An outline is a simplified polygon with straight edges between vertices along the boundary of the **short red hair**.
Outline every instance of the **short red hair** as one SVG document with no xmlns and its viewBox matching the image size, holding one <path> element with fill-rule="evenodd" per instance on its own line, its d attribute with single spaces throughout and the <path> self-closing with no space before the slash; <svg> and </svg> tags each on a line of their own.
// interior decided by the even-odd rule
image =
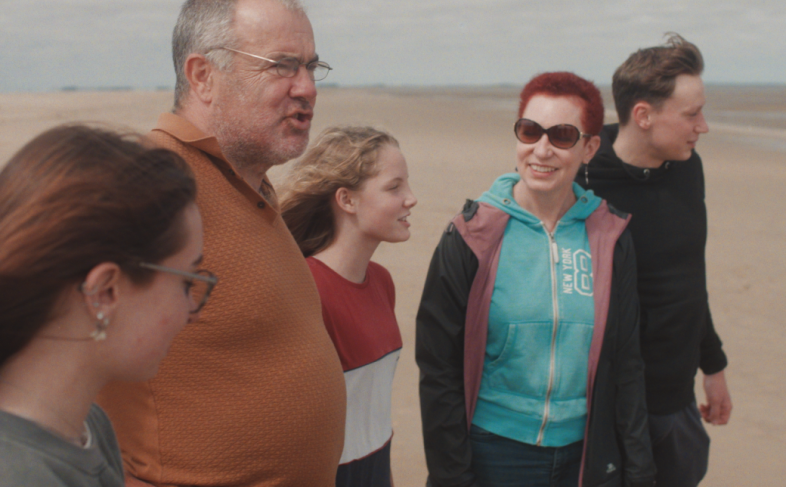
<svg viewBox="0 0 786 487">
<path fill-rule="evenodd" d="M 575 97 L 582 100 L 584 110 L 581 118 L 584 131 L 589 134 L 598 135 L 603 127 L 604 117 L 604 107 L 601 94 L 597 87 L 591 82 L 569 72 L 550 72 L 537 75 L 528 82 L 520 93 L 520 104 L 518 114 L 519 119 L 532 97 L 536 95 L 542 95 L 554 97 Z"/>
</svg>

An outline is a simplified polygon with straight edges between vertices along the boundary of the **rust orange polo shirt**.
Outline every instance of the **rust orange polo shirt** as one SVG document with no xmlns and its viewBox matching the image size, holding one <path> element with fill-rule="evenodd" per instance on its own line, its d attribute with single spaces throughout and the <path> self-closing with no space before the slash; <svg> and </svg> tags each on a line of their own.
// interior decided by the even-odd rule
<svg viewBox="0 0 786 487">
<path fill-rule="evenodd" d="M 103 390 L 98 400 L 112 420 L 120 442 L 126 471 L 155 485 L 177 485 L 333 487 L 343 445 L 346 399 L 341 365 L 323 323 L 318 292 L 304 259 L 275 206 L 247 184 L 226 160 L 216 142 L 180 116 L 164 113 L 149 137 L 156 145 L 178 152 L 194 170 L 198 188 L 197 201 L 204 224 L 204 268 L 213 271 L 220 279 L 198 322 L 189 325 L 177 336 L 155 379 L 142 383 L 112 383 Z"/>
</svg>

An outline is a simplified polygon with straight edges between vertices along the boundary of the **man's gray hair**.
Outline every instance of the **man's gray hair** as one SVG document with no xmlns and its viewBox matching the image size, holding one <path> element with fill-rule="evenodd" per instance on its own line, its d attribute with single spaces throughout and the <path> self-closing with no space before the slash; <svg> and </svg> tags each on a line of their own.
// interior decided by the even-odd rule
<svg viewBox="0 0 786 487">
<path fill-rule="evenodd" d="M 185 62 L 190 54 L 195 53 L 203 55 L 218 69 L 223 71 L 231 68 L 233 58 L 230 52 L 219 48 L 224 47 L 236 49 L 239 44 L 234 32 L 234 16 L 238 0 L 185 0 L 173 32 L 172 49 L 176 80 L 174 103 L 175 110 L 180 108 L 189 91 L 189 83 L 185 73 Z M 291 11 L 306 13 L 299 0 L 275 0 Z"/>
</svg>

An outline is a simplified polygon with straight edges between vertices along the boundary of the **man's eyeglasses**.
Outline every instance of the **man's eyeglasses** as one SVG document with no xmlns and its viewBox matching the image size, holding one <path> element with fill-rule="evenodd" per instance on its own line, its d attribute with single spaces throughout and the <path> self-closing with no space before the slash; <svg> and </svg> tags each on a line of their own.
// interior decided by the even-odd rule
<svg viewBox="0 0 786 487">
<path fill-rule="evenodd" d="M 313 81 L 320 81 L 326 78 L 332 68 L 325 62 L 321 61 L 312 61 L 304 63 L 293 57 L 286 57 L 277 61 L 261 56 L 245 52 L 230 48 L 222 47 L 216 49 L 221 49 L 241 54 L 272 63 L 272 66 L 264 69 L 276 68 L 277 75 L 282 77 L 289 78 L 296 76 L 300 66 L 305 65 L 310 77 Z"/>
<path fill-rule="evenodd" d="M 544 133 L 547 135 L 549 141 L 554 147 L 562 149 L 571 149 L 583 137 L 590 137 L 593 135 L 583 133 L 575 126 L 568 124 L 561 124 L 545 129 L 536 122 L 525 118 L 520 118 L 514 126 L 514 131 L 518 140 L 526 144 L 533 144 L 539 141 Z"/>
<path fill-rule="evenodd" d="M 138 264 L 140 267 L 156 271 L 168 273 L 184 277 L 186 278 L 186 291 L 189 296 L 191 304 L 190 313 L 198 313 L 204 306 L 218 280 L 214 274 L 206 270 L 198 270 L 194 273 L 182 271 L 164 266 L 142 262 Z"/>
</svg>

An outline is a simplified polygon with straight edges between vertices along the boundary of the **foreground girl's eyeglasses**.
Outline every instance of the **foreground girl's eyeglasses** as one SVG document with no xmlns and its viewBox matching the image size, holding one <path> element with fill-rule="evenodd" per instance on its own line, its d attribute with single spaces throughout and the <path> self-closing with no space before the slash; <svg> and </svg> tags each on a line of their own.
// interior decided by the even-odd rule
<svg viewBox="0 0 786 487">
<path fill-rule="evenodd" d="M 156 271 L 169 273 L 187 278 L 187 290 L 192 304 L 191 313 L 196 313 L 200 311 L 207 301 L 211 292 L 218 280 L 216 276 L 211 272 L 206 270 L 198 270 L 194 273 L 182 271 L 164 266 L 142 262 L 138 264 L 141 267 Z"/>
</svg>

